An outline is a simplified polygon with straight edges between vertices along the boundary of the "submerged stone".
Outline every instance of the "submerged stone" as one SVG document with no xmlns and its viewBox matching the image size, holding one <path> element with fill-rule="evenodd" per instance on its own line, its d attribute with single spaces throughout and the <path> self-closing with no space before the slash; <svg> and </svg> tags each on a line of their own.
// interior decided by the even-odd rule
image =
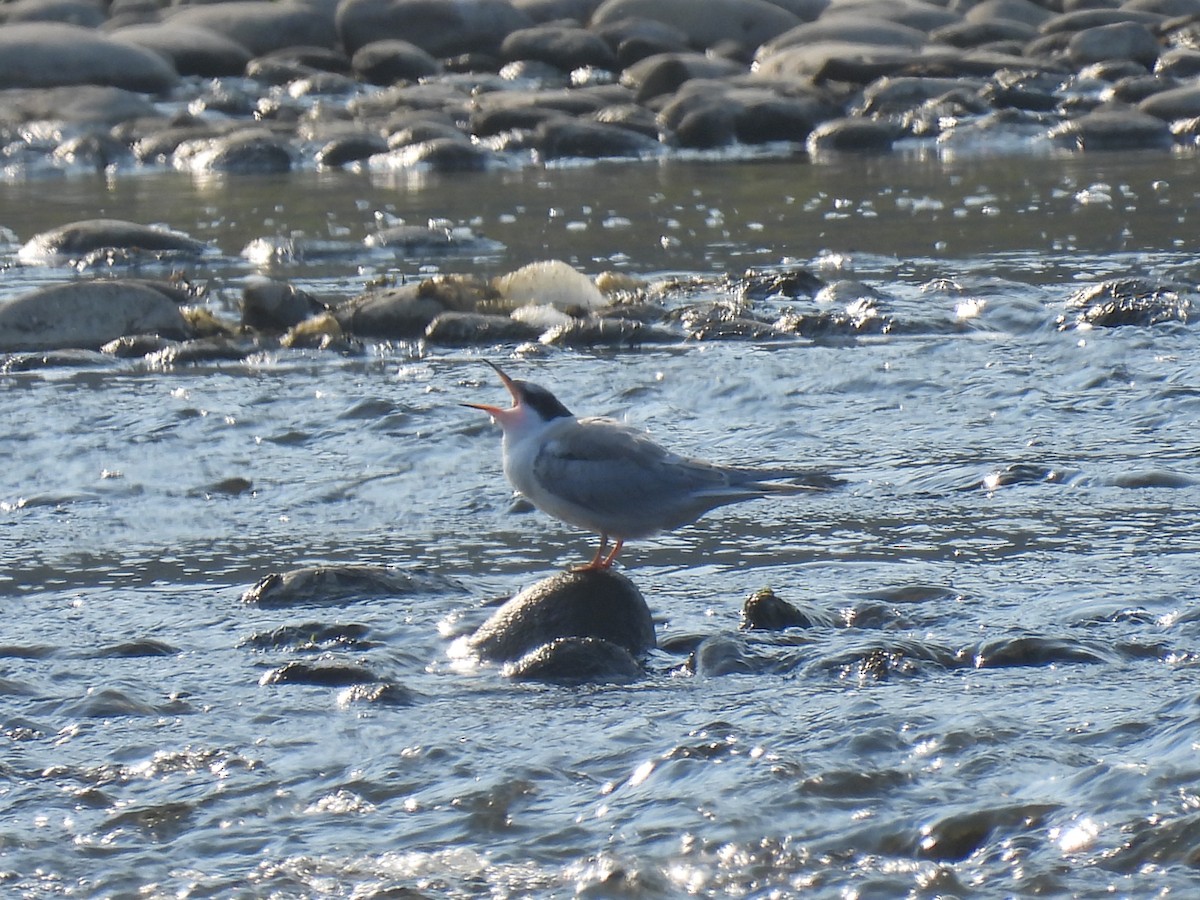
<svg viewBox="0 0 1200 900">
<path fill-rule="evenodd" d="M 835 623 L 832 616 L 816 610 L 803 610 L 777 596 L 769 587 L 756 592 L 748 598 L 743 605 L 741 628 L 751 630 L 765 630 L 776 631 L 793 627 L 806 628 L 816 626 L 831 626 Z"/>
<path fill-rule="evenodd" d="M 1174 286 L 1159 284 L 1136 278 L 1110 280 L 1078 291 L 1066 303 L 1068 310 L 1075 312 L 1074 320 L 1062 315 L 1058 320 L 1060 329 L 1085 326 L 1095 327 L 1146 326 L 1170 322 L 1186 323 L 1190 315 L 1191 299 Z"/>
<path fill-rule="evenodd" d="M 268 671 L 260 678 L 259 685 L 300 684 L 333 687 L 340 687 L 373 683 L 379 680 L 375 674 L 365 667 L 341 663 L 313 663 L 294 661 Z"/>
<path fill-rule="evenodd" d="M 591 637 L 568 637 L 557 639 L 538 647 L 503 668 L 503 674 L 513 679 L 571 683 L 623 682 L 635 680 L 643 675 L 643 670 L 634 657 L 627 649 L 607 640 Z"/>
<path fill-rule="evenodd" d="M 265 576 L 241 595 L 241 601 L 269 608 L 280 608 L 298 605 L 341 603 L 377 597 L 410 596 L 414 594 L 443 592 L 456 587 L 451 580 L 428 572 L 381 566 L 340 565 L 305 567 Z"/>
</svg>

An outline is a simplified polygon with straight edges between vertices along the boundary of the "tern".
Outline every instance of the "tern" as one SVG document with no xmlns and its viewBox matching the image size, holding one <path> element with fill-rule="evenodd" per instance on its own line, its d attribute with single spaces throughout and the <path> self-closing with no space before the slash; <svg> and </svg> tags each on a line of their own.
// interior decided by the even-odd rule
<svg viewBox="0 0 1200 900">
<path fill-rule="evenodd" d="M 728 504 L 772 495 L 827 489 L 822 485 L 793 483 L 779 479 L 805 477 L 803 473 L 720 465 L 678 455 L 655 443 L 646 433 L 606 417 L 575 417 L 550 391 L 538 385 L 509 377 L 498 365 L 488 361 L 512 396 L 512 407 L 473 403 L 461 404 L 487 413 L 502 429 L 503 472 L 513 487 L 538 509 L 559 520 L 600 536 L 600 545 L 591 561 L 573 571 L 610 569 L 627 540 L 644 538 L 691 523 L 710 510 Z M 610 539 L 615 542 L 606 555 Z"/>
</svg>

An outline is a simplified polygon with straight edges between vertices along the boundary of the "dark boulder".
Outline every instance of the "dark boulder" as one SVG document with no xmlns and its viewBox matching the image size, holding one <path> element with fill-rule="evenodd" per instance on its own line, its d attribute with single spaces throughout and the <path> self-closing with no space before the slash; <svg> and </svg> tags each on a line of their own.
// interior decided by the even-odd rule
<svg viewBox="0 0 1200 900">
<path fill-rule="evenodd" d="M 468 647 L 482 658 L 491 661 L 512 662 L 543 646 L 565 638 L 592 638 L 609 642 L 638 658 L 656 646 L 654 626 L 649 609 L 637 587 L 625 576 L 611 570 L 565 572 L 539 581 L 506 602 L 468 639 Z"/>
<path fill-rule="evenodd" d="M 290 284 L 270 279 L 254 279 L 244 287 L 242 298 L 242 324 L 247 327 L 267 332 L 282 332 L 325 310 L 324 306 L 310 294 Z"/>
</svg>

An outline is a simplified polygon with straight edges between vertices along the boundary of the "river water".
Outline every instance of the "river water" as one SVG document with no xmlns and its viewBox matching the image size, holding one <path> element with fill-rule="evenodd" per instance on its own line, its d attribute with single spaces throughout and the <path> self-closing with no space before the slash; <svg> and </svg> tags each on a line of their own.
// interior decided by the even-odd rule
<svg viewBox="0 0 1200 900">
<path fill-rule="evenodd" d="M 1190 896 L 1200 882 L 1200 567 L 1197 343 L 1193 325 L 1060 330 L 1072 293 L 1110 277 L 1193 285 L 1200 176 L 1193 158 L 1161 155 L 943 158 L 915 153 L 865 160 L 670 160 L 417 178 L 348 172 L 202 180 L 167 172 L 3 183 L 0 299 L 71 277 L 70 270 L 14 265 L 18 245 L 42 229 L 100 215 L 170 225 L 216 247 L 189 275 L 208 284 L 212 310 L 233 317 L 243 278 L 263 270 L 328 297 L 350 297 L 379 275 L 500 274 L 537 259 L 562 258 L 583 271 L 711 278 L 757 266 L 807 266 L 827 280 L 852 277 L 875 287 L 902 328 L 862 339 L 692 342 L 628 350 L 370 345 L 362 355 L 293 350 L 166 370 L 129 359 L 0 375 L 4 420 L 0 485 L 0 734 L 0 888 L 14 897 L 609 897 Z M 816 467 L 846 481 L 841 491 L 728 507 L 681 531 L 628 546 L 621 560 L 656 615 L 660 643 L 645 678 L 624 686 L 523 685 L 452 658 L 451 647 L 507 595 L 590 554 L 593 539 L 539 514 L 513 511 L 494 427 L 461 401 L 502 402 L 505 393 L 481 358 L 551 387 L 573 411 L 624 417 L 674 448 L 723 461 Z M 268 572 L 319 564 L 394 565 L 421 578 L 399 596 L 282 608 L 243 605 L 240 593 Z M 504 245 L 479 257 L 396 259 L 353 248 L 382 224 L 434 218 Z M 767 634 L 738 628 L 743 600 L 766 586 L 824 623 Z M 362 666 L 394 690 L 270 683 L 270 673 L 295 660 Z M 306 251 L 264 269 L 240 254 L 258 238 L 298 238 Z"/>
</svg>

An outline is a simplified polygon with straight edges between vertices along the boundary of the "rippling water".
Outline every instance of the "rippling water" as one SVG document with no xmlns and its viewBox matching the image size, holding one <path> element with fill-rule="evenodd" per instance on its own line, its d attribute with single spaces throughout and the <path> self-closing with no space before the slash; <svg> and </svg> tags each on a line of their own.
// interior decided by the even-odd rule
<svg viewBox="0 0 1200 900">
<path fill-rule="evenodd" d="M 346 173 L 197 183 L 174 175 L 2 185 L 6 263 L 34 232 L 95 214 L 170 224 L 219 248 L 191 276 L 209 281 L 212 308 L 229 315 L 250 264 L 238 254 L 257 237 L 303 237 L 315 249 L 270 271 L 330 296 L 350 296 L 377 275 L 509 271 L 533 259 L 564 258 L 583 270 L 707 276 L 785 262 L 872 284 L 902 327 L 887 336 L 821 343 L 705 342 L 632 351 L 376 346 L 358 358 L 300 350 L 162 372 L 131 361 L 2 375 L 5 474 L 0 478 L 3 758 L 0 767 L 0 886 L 20 896 L 830 896 L 1187 895 L 1197 884 L 1200 593 L 1197 346 L 1191 325 L 1059 331 L 1065 300 L 1082 285 L 1133 274 L 1194 285 L 1197 176 L 1190 161 L 1158 157 L 861 161 L 820 167 L 783 161 L 599 166 L 396 183 Z M 623 687 L 530 686 L 454 662 L 447 649 L 511 592 L 588 555 L 592 539 L 535 513 L 512 512 L 494 428 L 459 401 L 503 399 L 482 355 L 553 388 L 574 411 L 622 416 L 675 447 L 722 460 L 820 467 L 848 482 L 838 493 L 729 507 L 682 531 L 630 546 L 622 558 L 658 618 L 660 646 L 643 681 Z M 392 564 L 421 577 L 397 597 L 284 608 L 244 606 L 239 594 L 267 572 L 320 563 Z M 482 258 L 395 260 L 352 249 L 365 234 L 391 219 L 443 218 L 506 245 Z M 826 623 L 771 634 L 739 630 L 742 601 L 765 586 Z M 396 690 L 270 683 L 270 673 L 295 660 L 357 666 Z M 0 298 L 70 276 L 68 271 L 8 266 Z"/>
</svg>

